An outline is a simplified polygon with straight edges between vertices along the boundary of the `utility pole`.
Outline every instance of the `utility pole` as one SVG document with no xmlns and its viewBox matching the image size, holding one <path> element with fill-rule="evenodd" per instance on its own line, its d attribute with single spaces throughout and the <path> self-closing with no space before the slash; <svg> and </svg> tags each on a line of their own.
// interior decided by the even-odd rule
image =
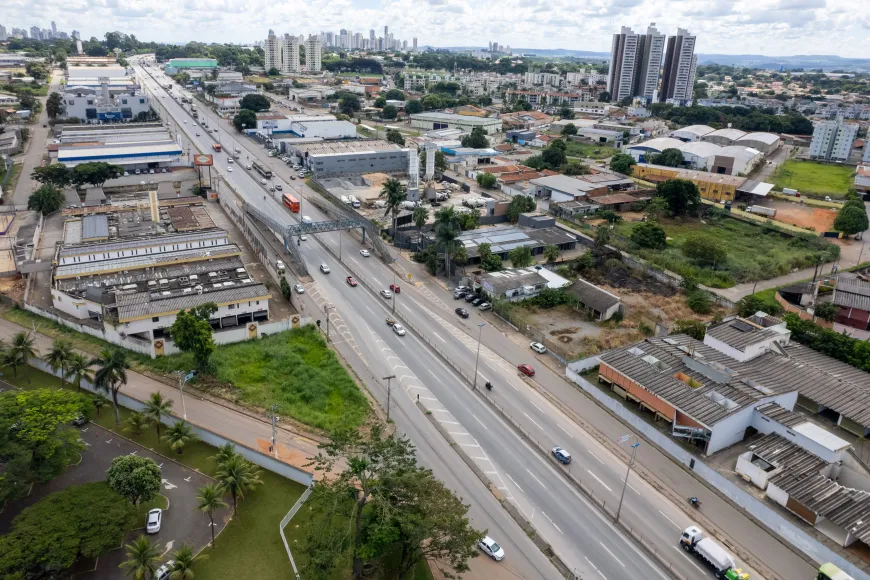
<svg viewBox="0 0 870 580">
<path fill-rule="evenodd" d="M 473 383 L 473 390 L 476 389 L 476 384 L 477 380 L 479 359 L 482 330 L 486 323 L 482 323 L 478 324 L 479 330 L 478 345 L 476 357 L 475 369 Z"/>
<path fill-rule="evenodd" d="M 329 323 L 329 311 L 336 306 L 329 304 L 324 307 L 324 309 L 326 316 L 326 338 L 327 344 L 329 341 L 330 328 Z"/>
<path fill-rule="evenodd" d="M 397 377 L 394 375 L 389 375 L 383 378 L 383 380 L 386 380 L 388 384 L 387 393 L 387 403 L 386 410 L 387 420 L 389 423 L 390 417 L 391 390 L 391 380 Z"/>
<path fill-rule="evenodd" d="M 616 440 L 618 445 L 634 437 L 635 443 L 631 445 L 632 451 L 628 464 L 627 470 L 615 518 L 615 523 L 618 524 L 625 493 L 629 476 L 635 459 L 637 449 L 641 443 L 637 439 L 637 435 L 625 435 Z"/>
<path fill-rule="evenodd" d="M 276 436 L 276 417 L 274 412 L 278 410 L 278 406 L 273 403 L 270 407 L 270 415 L 272 431 L 272 448 L 276 459 L 278 458 L 278 454 Z"/>
</svg>

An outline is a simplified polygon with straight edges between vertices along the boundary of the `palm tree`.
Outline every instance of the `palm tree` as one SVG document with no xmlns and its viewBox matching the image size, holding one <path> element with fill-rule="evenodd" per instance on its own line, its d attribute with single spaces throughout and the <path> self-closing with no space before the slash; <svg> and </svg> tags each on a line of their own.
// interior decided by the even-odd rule
<svg viewBox="0 0 870 580">
<path fill-rule="evenodd" d="M 54 372 L 61 370 L 61 378 L 62 384 L 66 382 L 67 374 L 66 370 L 74 353 L 72 347 L 71 343 L 63 339 L 56 339 L 53 344 L 51 350 L 42 357 Z"/>
<path fill-rule="evenodd" d="M 182 544 L 173 554 L 173 563 L 170 569 L 169 580 L 193 580 L 194 576 L 193 567 L 194 563 L 209 558 L 206 554 L 196 555 L 192 547 L 187 544 Z"/>
<path fill-rule="evenodd" d="M 81 384 L 83 380 L 93 383 L 94 379 L 93 373 L 90 369 L 90 361 L 82 354 L 73 352 L 67 364 L 67 378 L 72 377 L 79 392 L 81 389 Z"/>
<path fill-rule="evenodd" d="M 97 365 L 101 368 L 96 371 L 94 383 L 96 387 L 111 393 L 113 406 L 115 415 L 116 425 L 121 425 L 118 400 L 118 393 L 121 387 L 127 384 L 127 370 L 130 366 L 125 351 L 118 349 L 104 349 L 99 356 L 91 360 L 89 365 Z"/>
<path fill-rule="evenodd" d="M 148 424 L 148 420 L 142 412 L 134 412 L 128 417 L 127 422 L 128 426 L 126 430 L 133 432 L 136 436 L 140 435 L 142 431 Z"/>
<path fill-rule="evenodd" d="M 146 402 L 145 407 L 144 414 L 156 427 L 158 440 L 160 438 L 160 428 L 162 416 L 169 415 L 174 402 L 168 399 L 158 392 L 155 392 L 150 395 L 150 399 Z"/>
<path fill-rule="evenodd" d="M 449 206 L 436 213 L 435 220 L 435 230 L 437 243 L 444 246 L 445 258 L 445 266 L 448 278 L 450 277 L 450 256 L 454 251 L 456 244 L 456 239 L 461 231 L 458 218 L 456 214 L 453 206 Z"/>
<path fill-rule="evenodd" d="M 12 366 L 15 377 L 17 378 L 17 366 L 26 365 L 30 358 L 37 356 L 37 352 L 34 345 L 35 341 L 29 334 L 22 331 L 17 333 L 13 337 L 12 342 L 5 350 L 3 354 L 3 366 Z"/>
<path fill-rule="evenodd" d="M 222 508 L 229 506 L 223 499 L 223 491 L 220 484 L 209 484 L 199 489 L 197 493 L 197 498 L 198 504 L 196 509 L 207 514 L 210 518 L 212 538 L 212 547 L 215 548 L 215 530 L 214 515 L 216 510 Z"/>
<path fill-rule="evenodd" d="M 184 446 L 188 443 L 197 440 L 196 434 L 192 432 L 190 424 L 182 420 L 176 422 L 168 429 L 166 435 L 162 438 L 170 445 L 171 449 L 175 450 L 178 454 L 182 454 Z"/>
<path fill-rule="evenodd" d="M 396 234 L 396 219 L 402 203 L 406 200 L 407 196 L 406 188 L 396 178 L 390 178 L 383 185 L 380 195 L 386 198 L 386 207 L 385 216 L 391 213 L 393 222 L 392 233 L 394 238 Z"/>
<path fill-rule="evenodd" d="M 103 395 L 99 394 L 95 394 L 92 399 L 92 403 L 96 411 L 98 418 L 100 413 L 100 409 L 107 404 L 107 399 Z"/>
<path fill-rule="evenodd" d="M 126 575 L 131 576 L 136 580 L 150 580 L 154 575 L 161 555 L 156 545 L 152 543 L 150 539 L 144 536 L 140 536 L 135 541 L 125 546 L 127 555 L 127 559 L 118 566 L 125 569 Z"/>
<path fill-rule="evenodd" d="M 237 509 L 237 502 L 239 498 L 244 498 L 244 492 L 263 482 L 259 478 L 259 470 L 240 455 L 234 455 L 234 456 L 219 464 L 216 471 L 215 476 L 220 485 L 222 490 L 231 494 L 233 501 L 233 506 L 235 512 Z"/>
<path fill-rule="evenodd" d="M 236 451 L 233 443 L 229 442 L 219 447 L 218 448 L 218 453 L 210 459 L 215 459 L 216 464 L 220 465 L 236 455 L 238 455 Z"/>
<path fill-rule="evenodd" d="M 412 216 L 412 220 L 414 224 L 418 227 L 418 232 L 421 232 L 423 226 L 426 222 L 429 216 L 428 208 L 424 206 L 417 206 L 413 211 Z"/>
</svg>

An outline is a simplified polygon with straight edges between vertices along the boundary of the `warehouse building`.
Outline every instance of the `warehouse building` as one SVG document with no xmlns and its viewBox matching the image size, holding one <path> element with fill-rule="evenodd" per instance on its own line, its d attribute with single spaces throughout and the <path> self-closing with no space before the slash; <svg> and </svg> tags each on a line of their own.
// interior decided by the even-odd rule
<svg viewBox="0 0 870 580">
<path fill-rule="evenodd" d="M 667 149 L 676 149 L 682 152 L 684 160 L 684 167 L 691 169 L 727 175 L 746 175 L 759 163 L 763 161 L 764 156 L 763 152 L 748 145 L 740 140 L 737 144 L 724 147 L 711 142 L 699 141 L 690 141 L 686 142 L 669 137 L 662 137 L 635 144 L 626 148 L 626 152 L 631 155 L 640 163 L 648 163 L 651 155 L 658 154 Z"/>
<path fill-rule="evenodd" d="M 439 112 L 426 112 L 424 113 L 414 114 L 410 115 L 411 123 L 412 127 L 428 131 L 442 129 L 458 129 L 470 133 L 474 128 L 479 127 L 483 129 L 487 134 L 493 134 L 502 132 L 502 120 L 494 118 L 485 118 L 467 115 L 451 114 Z"/>
<path fill-rule="evenodd" d="M 743 177 L 700 171 L 640 163 L 633 167 L 633 176 L 655 183 L 677 178 L 692 181 L 698 188 L 702 198 L 717 201 L 734 201 L 738 191 L 747 183 L 747 179 Z"/>
<path fill-rule="evenodd" d="M 285 142 L 284 145 L 289 153 L 298 158 L 302 165 L 313 173 L 315 177 L 324 177 L 354 175 L 379 172 L 393 174 L 408 172 L 411 150 L 383 140 L 370 140 L 357 139 L 347 141 L 310 143 L 299 143 Z"/>
<path fill-rule="evenodd" d="M 148 141 L 169 139 L 169 133 L 162 123 L 156 122 L 144 122 L 146 123 L 102 124 L 90 124 L 62 125 L 60 135 L 57 139 L 62 144 L 85 143 L 97 142 L 102 143 Z"/>
<path fill-rule="evenodd" d="M 182 71 L 195 71 L 199 72 L 206 71 L 210 71 L 217 68 L 218 64 L 216 59 L 204 58 L 174 58 L 164 65 L 164 72 L 170 76 Z"/>
<path fill-rule="evenodd" d="M 700 141 L 702 141 L 722 146 L 729 146 L 734 144 L 739 139 L 745 136 L 747 133 L 738 129 L 730 128 L 725 128 L 714 131 L 703 136 Z"/>
<path fill-rule="evenodd" d="M 735 141 L 735 145 L 744 146 L 759 150 L 765 155 L 768 155 L 778 148 L 781 140 L 777 135 L 771 133 L 761 132 L 756 132 L 747 134 Z"/>
<path fill-rule="evenodd" d="M 89 162 L 103 162 L 121 166 L 126 170 L 167 168 L 181 164 L 183 152 L 182 148 L 170 138 L 150 141 L 135 142 L 97 143 L 85 145 L 60 145 L 57 151 L 57 162 L 70 167 Z"/>
<path fill-rule="evenodd" d="M 714 128 L 704 125 L 691 125 L 674 131 L 669 135 L 674 138 L 686 142 L 693 142 L 701 140 L 706 135 L 714 132 Z"/>
<path fill-rule="evenodd" d="M 138 119 L 143 120 L 151 110 L 150 98 L 142 92 L 133 91 L 113 95 L 109 88 L 108 80 L 103 78 L 99 90 L 80 87 L 69 89 L 61 95 L 62 103 L 65 110 L 64 116 L 70 118 L 76 118 L 85 123 L 124 122 Z"/>
</svg>

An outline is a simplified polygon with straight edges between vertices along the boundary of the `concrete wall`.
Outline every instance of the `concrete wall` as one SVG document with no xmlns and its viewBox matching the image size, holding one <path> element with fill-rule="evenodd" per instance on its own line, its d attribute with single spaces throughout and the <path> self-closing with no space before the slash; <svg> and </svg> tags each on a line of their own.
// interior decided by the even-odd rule
<svg viewBox="0 0 870 580">
<path fill-rule="evenodd" d="M 590 364 L 590 358 L 567 365 L 566 373 L 568 378 L 609 411 L 630 425 L 632 429 L 641 435 L 675 460 L 689 468 L 711 487 L 727 497 L 740 508 L 750 514 L 785 542 L 792 545 L 797 550 L 806 554 L 817 563 L 831 562 L 858 580 L 870 580 L 870 575 L 859 568 L 805 532 L 789 520 L 721 474 L 681 447 L 669 437 L 648 424 L 645 420 L 609 396 L 599 388 L 582 378 L 578 374 L 584 366 Z M 772 485 L 768 485 L 768 497 L 775 498 L 771 496 Z"/>
</svg>

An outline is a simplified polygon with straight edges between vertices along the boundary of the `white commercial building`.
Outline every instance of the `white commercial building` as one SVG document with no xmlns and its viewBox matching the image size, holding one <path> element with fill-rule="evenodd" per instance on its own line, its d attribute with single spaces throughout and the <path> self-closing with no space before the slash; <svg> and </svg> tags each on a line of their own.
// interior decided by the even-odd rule
<svg viewBox="0 0 870 580">
<path fill-rule="evenodd" d="M 677 35 L 668 37 L 667 47 L 663 69 L 661 89 L 658 96 L 661 103 L 672 99 L 682 101 L 691 100 L 693 96 L 693 89 L 697 65 L 697 57 L 694 53 L 697 38 L 684 29 L 678 29 Z"/>
<path fill-rule="evenodd" d="M 319 73 L 322 69 L 322 45 L 319 37 L 310 34 L 304 45 L 305 49 L 306 69 L 307 73 Z"/>
<path fill-rule="evenodd" d="M 62 116 L 73 118 L 77 118 L 87 123 L 114 122 L 119 122 L 135 120 L 147 114 L 151 108 L 150 98 L 143 93 L 135 94 L 125 94 L 111 95 L 108 83 L 104 82 L 100 91 L 78 88 L 73 92 L 67 92 L 62 95 L 62 104 L 65 111 Z"/>
<path fill-rule="evenodd" d="M 126 67 L 116 65 L 114 66 L 72 66 L 68 67 L 66 74 L 69 84 L 76 82 L 76 79 L 99 77 L 106 77 L 112 79 L 120 79 L 128 76 Z"/>
<path fill-rule="evenodd" d="M 672 137 L 679 140 L 689 142 L 699 141 L 706 135 L 714 132 L 714 128 L 704 125 L 691 125 L 674 131 L 669 135 Z"/>
<path fill-rule="evenodd" d="M 417 128 L 423 129 L 427 131 L 441 129 L 460 129 L 469 133 L 476 127 L 480 127 L 488 134 L 500 133 L 502 129 L 502 120 L 494 118 L 488 118 L 465 115 L 452 114 L 437 112 L 428 112 L 411 115 L 411 126 Z"/>
<path fill-rule="evenodd" d="M 829 121 L 822 121 L 815 124 L 812 140 L 809 153 L 811 158 L 816 159 L 839 161 L 844 161 L 848 159 L 859 128 L 857 124 L 845 123 L 840 119 Z"/>
</svg>

